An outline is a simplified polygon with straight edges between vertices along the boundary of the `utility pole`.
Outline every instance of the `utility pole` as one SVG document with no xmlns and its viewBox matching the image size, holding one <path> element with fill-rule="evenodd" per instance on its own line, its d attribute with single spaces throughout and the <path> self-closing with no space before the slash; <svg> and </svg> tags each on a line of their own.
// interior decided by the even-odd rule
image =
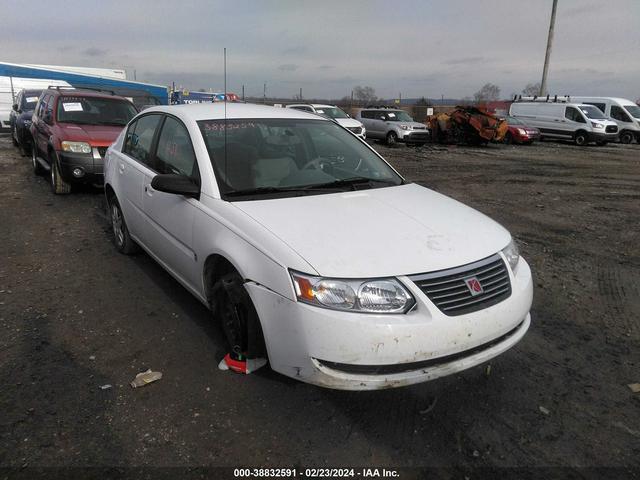
<svg viewBox="0 0 640 480">
<path fill-rule="evenodd" d="M 10 75 L 9 80 L 10 78 L 10 86 L 12 99 L 11 104 L 12 102 L 12 107 L 15 103 L 15 95 L 13 83 L 13 79 Z"/>
<path fill-rule="evenodd" d="M 303 97 L 302 96 L 302 87 L 300 87 L 299 94 L 299 100 L 301 101 Z"/>
<path fill-rule="evenodd" d="M 243 83 L 242 88 L 242 100 L 244 103 L 245 99 L 245 87 Z"/>
<path fill-rule="evenodd" d="M 266 81 L 263 86 L 263 104 L 266 104 L 266 90 L 267 86 Z"/>
<path fill-rule="evenodd" d="M 553 0 L 552 10 L 549 29 L 543 72 L 539 95 L 542 96 L 546 94 L 547 90 L 547 79 L 548 69 L 552 46 L 553 39 L 557 5 L 558 0 Z"/>
</svg>

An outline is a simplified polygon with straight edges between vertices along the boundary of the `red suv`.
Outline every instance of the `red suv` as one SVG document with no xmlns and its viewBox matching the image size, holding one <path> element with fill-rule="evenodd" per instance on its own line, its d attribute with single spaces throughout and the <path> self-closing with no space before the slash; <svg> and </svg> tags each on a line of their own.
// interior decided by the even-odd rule
<svg viewBox="0 0 640 480">
<path fill-rule="evenodd" d="M 113 143 L 124 127 L 137 112 L 134 104 L 125 98 L 102 92 L 64 88 L 50 88 L 42 92 L 35 109 L 30 129 L 32 140 L 32 160 L 34 173 L 39 174 L 45 171 L 49 172 L 52 191 L 57 194 L 65 194 L 71 192 L 71 185 L 79 183 L 92 184 L 100 184 L 103 180 L 103 159 L 108 146 Z"/>
</svg>

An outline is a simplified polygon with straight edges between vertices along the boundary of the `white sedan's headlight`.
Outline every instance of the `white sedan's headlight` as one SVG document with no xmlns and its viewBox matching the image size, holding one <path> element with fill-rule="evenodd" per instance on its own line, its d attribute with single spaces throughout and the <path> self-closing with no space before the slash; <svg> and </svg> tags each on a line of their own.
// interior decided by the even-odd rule
<svg viewBox="0 0 640 480">
<path fill-rule="evenodd" d="M 335 279 L 317 277 L 295 272 L 290 272 L 298 301 L 331 309 L 356 312 L 381 313 L 406 313 L 415 303 L 414 298 L 399 281 L 394 278 L 390 278 L 363 280 Z"/>
<path fill-rule="evenodd" d="M 92 149 L 90 145 L 86 142 L 82 142 L 62 141 L 61 144 L 62 150 L 67 152 L 82 153 L 91 153 Z"/>
<path fill-rule="evenodd" d="M 514 240 L 512 239 L 507 247 L 505 247 L 502 251 L 510 266 L 511 270 L 515 272 L 515 269 L 518 263 L 520 257 L 518 248 Z"/>
</svg>

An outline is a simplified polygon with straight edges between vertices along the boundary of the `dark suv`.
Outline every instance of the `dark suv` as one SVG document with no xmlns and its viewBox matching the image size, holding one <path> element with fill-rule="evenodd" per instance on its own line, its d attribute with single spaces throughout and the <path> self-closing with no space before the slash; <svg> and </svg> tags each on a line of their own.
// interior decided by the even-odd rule
<svg viewBox="0 0 640 480">
<path fill-rule="evenodd" d="M 31 127 L 32 143 L 32 160 L 34 173 L 39 174 L 45 171 L 49 172 L 52 191 L 57 194 L 65 194 L 70 192 L 72 184 L 82 183 L 89 184 L 99 184 L 103 182 L 103 159 L 107 149 L 115 140 L 127 123 L 137 112 L 134 104 L 125 98 L 108 93 L 60 87 L 43 91 L 36 106 Z"/>
<path fill-rule="evenodd" d="M 10 113 L 10 124 L 13 144 L 19 147 L 24 154 L 29 154 L 31 137 L 30 128 L 33 112 L 43 89 L 35 90 L 26 90 L 22 89 L 17 95 L 12 109 Z"/>
</svg>

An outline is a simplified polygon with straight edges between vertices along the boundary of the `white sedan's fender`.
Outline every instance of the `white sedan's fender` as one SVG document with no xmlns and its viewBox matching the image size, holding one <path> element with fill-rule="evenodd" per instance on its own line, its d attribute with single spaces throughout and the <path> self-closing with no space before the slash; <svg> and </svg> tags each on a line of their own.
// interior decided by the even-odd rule
<svg viewBox="0 0 640 480">
<path fill-rule="evenodd" d="M 197 286 L 205 299 L 210 285 L 206 285 L 205 266 L 208 258 L 219 254 L 232 264 L 245 281 L 251 281 L 261 285 L 290 300 L 295 300 L 292 282 L 288 272 L 288 268 L 311 273 L 318 273 L 307 262 L 278 238 L 274 234 L 228 202 L 203 195 L 201 204 L 194 217 L 193 248 L 197 256 L 196 264 L 202 283 Z"/>
</svg>

